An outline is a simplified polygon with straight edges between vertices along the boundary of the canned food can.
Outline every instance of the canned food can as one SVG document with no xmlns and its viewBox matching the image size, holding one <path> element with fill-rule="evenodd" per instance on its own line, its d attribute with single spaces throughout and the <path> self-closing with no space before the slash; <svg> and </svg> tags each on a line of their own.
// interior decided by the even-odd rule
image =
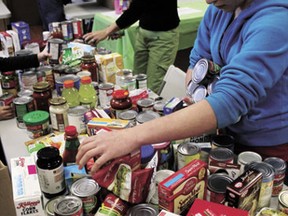
<svg viewBox="0 0 288 216">
<path fill-rule="evenodd" d="M 142 89 L 146 90 L 148 89 L 147 84 L 147 75 L 145 74 L 140 74 L 136 75 L 136 88 L 138 89 Z"/>
<path fill-rule="evenodd" d="M 130 121 L 129 122 L 129 126 L 132 127 L 136 126 L 136 116 L 139 114 L 134 110 L 128 110 L 121 112 L 119 115 L 119 119 L 126 120 Z"/>
<path fill-rule="evenodd" d="M 198 146 L 194 144 L 187 142 L 186 142 L 178 145 L 177 150 L 177 162 L 178 170 L 182 168 L 193 160 L 198 159 L 200 159 L 201 148 Z"/>
<path fill-rule="evenodd" d="M 282 212 L 288 215 L 288 190 L 285 190 L 281 192 L 280 193 L 278 197 L 278 209 Z"/>
<path fill-rule="evenodd" d="M 77 39 L 82 38 L 82 37 L 84 33 L 83 28 L 83 24 L 82 19 L 78 18 L 77 19 L 73 19 L 72 21 L 73 29 L 73 35 L 74 39 Z"/>
<path fill-rule="evenodd" d="M 153 111 L 154 111 L 161 115 L 162 116 L 164 112 L 164 107 L 166 103 L 163 101 L 156 101 L 153 106 Z"/>
<path fill-rule="evenodd" d="M 38 43 L 34 42 L 32 43 L 27 43 L 29 44 L 25 45 L 25 49 L 32 51 L 32 53 L 37 54 L 40 52 L 40 48 Z"/>
<path fill-rule="evenodd" d="M 24 89 L 17 93 L 17 96 L 20 97 L 24 96 L 31 97 L 33 96 L 33 91 L 29 89 Z"/>
<path fill-rule="evenodd" d="M 219 148 L 211 149 L 210 151 L 208 161 L 209 165 L 212 161 L 218 162 L 229 163 L 233 163 L 234 159 L 234 154 L 230 149 L 221 147 L 217 147 Z"/>
<path fill-rule="evenodd" d="M 214 135 L 212 138 L 211 143 L 211 147 L 212 149 L 220 147 L 227 148 L 231 150 L 233 153 L 234 151 L 234 143 L 235 141 L 233 136 L 224 134 L 220 134 L 218 135 Z"/>
<path fill-rule="evenodd" d="M 268 157 L 263 161 L 269 164 L 274 168 L 275 174 L 274 180 L 273 183 L 273 187 L 272 196 L 278 196 L 281 191 L 282 191 L 284 183 L 286 167 L 286 163 L 283 159 L 276 157 Z"/>
<path fill-rule="evenodd" d="M 43 66 L 42 66 L 38 68 L 37 69 L 38 72 L 42 71 L 41 72 L 43 73 L 44 71 L 45 75 L 45 78 L 43 78 L 43 81 L 47 81 L 50 85 L 51 89 L 53 90 L 55 85 L 54 76 L 53 77 L 52 67 L 47 65 Z"/>
<path fill-rule="evenodd" d="M 246 166 L 245 165 L 245 170 L 247 170 L 251 168 L 256 170 L 261 173 L 262 173 L 262 180 L 258 202 L 257 209 L 260 209 L 264 207 L 269 207 L 270 205 L 271 198 L 272 196 L 273 184 L 275 173 L 274 168 L 269 164 L 265 162 L 253 162 Z"/>
<path fill-rule="evenodd" d="M 126 77 L 132 77 L 133 75 L 132 70 L 128 69 L 123 69 L 116 72 L 116 77 L 115 81 L 116 85 L 121 86 L 122 86 L 122 80 Z"/>
<path fill-rule="evenodd" d="M 82 201 L 80 198 L 73 196 L 65 196 L 58 198 L 55 203 L 54 210 L 55 216 L 83 216 L 83 206 Z"/>
<path fill-rule="evenodd" d="M 49 63 L 52 64 L 59 64 L 59 59 L 62 52 L 62 47 L 64 43 L 65 42 L 61 39 L 57 38 L 53 38 L 48 40 L 48 52 L 50 53 L 51 57 L 49 59 Z"/>
<path fill-rule="evenodd" d="M 159 209 L 155 206 L 151 204 L 143 203 L 142 204 L 138 204 L 134 206 L 129 209 L 126 215 L 129 216 L 138 216 L 142 215 L 149 216 L 156 216 L 158 215 Z"/>
<path fill-rule="evenodd" d="M 249 164 L 254 161 L 255 162 L 261 162 L 262 160 L 262 158 L 258 153 L 250 151 L 245 151 L 243 152 L 238 155 L 237 162 L 240 166 L 240 173 L 241 175 L 244 171 L 245 166 Z"/>
<path fill-rule="evenodd" d="M 85 215 L 91 214 L 95 214 L 97 205 L 99 205 L 97 197 L 97 193 L 99 192 L 100 188 L 98 184 L 94 179 L 90 178 L 81 178 L 76 181 L 71 185 L 71 189 L 70 190 L 72 195 L 78 197 L 82 200 L 83 206 L 83 211 Z"/>
<path fill-rule="evenodd" d="M 73 26 L 72 21 L 63 21 L 65 22 L 61 22 L 61 26 L 63 38 L 65 41 L 69 41 L 73 40 Z"/>
<path fill-rule="evenodd" d="M 112 94 L 114 90 L 114 84 L 110 83 L 103 83 L 99 84 L 99 98 L 100 106 L 104 109 L 110 108 L 110 102 L 112 98 Z"/>
<path fill-rule="evenodd" d="M 142 98 L 144 99 L 140 99 L 137 101 L 137 105 L 139 112 L 140 112 L 148 110 L 152 110 L 151 111 L 153 110 L 154 103 L 155 105 L 155 100 L 151 98 Z"/>
<path fill-rule="evenodd" d="M 45 211 L 47 215 L 48 216 L 55 216 L 55 205 L 58 201 L 59 198 L 62 199 L 63 199 L 63 196 L 59 196 L 59 197 L 55 197 L 51 199 L 46 203 L 45 207 Z"/>
<path fill-rule="evenodd" d="M 225 200 L 226 190 L 227 186 L 233 182 L 233 179 L 229 176 L 226 174 L 219 173 L 215 173 L 208 176 L 207 187 L 207 193 L 206 200 L 212 202 L 218 203 L 220 204 L 224 204 Z"/>
<path fill-rule="evenodd" d="M 194 67 L 192 75 L 192 82 L 197 83 L 197 84 L 206 86 L 212 81 L 215 76 L 215 75 L 219 74 L 221 69 L 220 66 L 219 66 L 211 61 L 204 58 L 203 58 L 199 60 Z"/>
<path fill-rule="evenodd" d="M 23 120 L 23 117 L 25 114 L 35 110 L 34 104 L 33 102 L 33 98 L 31 97 L 26 96 L 22 96 L 22 97 L 15 98 L 13 101 L 15 109 L 16 118 L 17 124 L 18 127 L 24 129 L 26 128 L 25 124 Z"/>
<path fill-rule="evenodd" d="M 160 117 L 161 116 L 157 113 L 153 111 L 149 110 L 141 112 L 136 116 L 136 120 L 137 124 L 142 124 L 146 122 Z"/>
<path fill-rule="evenodd" d="M 84 118 L 84 114 L 90 110 L 86 107 L 82 106 L 76 106 L 78 107 L 70 108 L 68 111 L 68 124 L 70 125 L 74 125 L 76 127 L 78 134 L 85 134 L 86 132 L 86 126 Z"/>
</svg>

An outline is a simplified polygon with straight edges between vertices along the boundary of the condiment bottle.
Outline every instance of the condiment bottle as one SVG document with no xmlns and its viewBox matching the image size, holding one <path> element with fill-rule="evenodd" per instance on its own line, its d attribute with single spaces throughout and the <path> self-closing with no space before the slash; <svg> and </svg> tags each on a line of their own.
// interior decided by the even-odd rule
<svg viewBox="0 0 288 216">
<path fill-rule="evenodd" d="M 77 89 L 74 86 L 74 81 L 72 80 L 65 80 L 63 84 L 62 96 L 65 98 L 68 104 L 69 108 L 75 107 L 79 105 L 80 105 L 79 97 L 79 93 Z"/>
<path fill-rule="evenodd" d="M 91 109 L 96 107 L 95 106 L 97 105 L 97 98 L 96 91 L 93 86 L 92 83 L 91 77 L 89 77 L 85 76 L 81 78 L 81 81 L 79 91 L 79 95 L 80 103 L 81 105 Z"/>
<path fill-rule="evenodd" d="M 75 163 L 76 159 L 76 155 L 78 151 L 78 148 L 80 144 L 78 137 L 78 133 L 76 127 L 72 125 L 65 127 L 65 132 L 64 136 L 65 140 L 65 148 L 63 154 L 63 162 L 64 164 L 71 163 Z"/>
<path fill-rule="evenodd" d="M 62 157 L 60 155 L 59 150 L 55 147 L 51 146 L 49 147 L 45 147 L 41 149 L 37 152 L 37 158 L 38 158 L 36 162 L 37 167 L 37 171 L 39 183 L 41 190 L 45 197 L 49 199 L 63 194 L 66 192 L 66 187 L 64 173 L 64 169 L 62 161 Z"/>
<path fill-rule="evenodd" d="M 113 111 L 115 111 L 116 118 L 119 118 L 119 114 L 124 111 L 132 108 L 132 101 L 129 96 L 129 91 L 127 90 L 121 89 L 117 89 L 119 90 L 114 90 L 114 92 L 112 94 L 112 98 L 110 102 L 111 107 Z"/>
<path fill-rule="evenodd" d="M 87 71 L 91 72 L 91 75 L 92 81 L 96 82 L 100 82 L 99 81 L 98 66 L 96 62 L 95 57 L 92 55 L 85 55 L 81 58 L 82 62 L 81 64 L 81 68 L 83 71 Z"/>
<path fill-rule="evenodd" d="M 61 97 L 57 97 L 49 100 L 50 106 L 49 108 L 51 123 L 53 130 L 56 131 L 64 132 L 65 127 L 68 125 L 68 111 L 69 107 L 65 98 Z"/>
<path fill-rule="evenodd" d="M 49 83 L 47 82 L 39 82 L 34 85 L 33 86 L 33 96 L 35 108 L 35 110 L 43 110 L 48 112 L 49 114 L 49 99 L 53 98 L 52 97 L 52 95 Z"/>
</svg>

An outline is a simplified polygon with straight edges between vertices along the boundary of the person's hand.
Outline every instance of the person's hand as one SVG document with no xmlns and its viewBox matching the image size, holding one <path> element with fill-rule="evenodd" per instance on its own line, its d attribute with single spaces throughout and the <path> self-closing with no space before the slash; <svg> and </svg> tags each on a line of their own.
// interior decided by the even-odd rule
<svg viewBox="0 0 288 216">
<path fill-rule="evenodd" d="M 88 33 L 83 36 L 84 41 L 88 44 L 94 46 L 100 42 L 100 41 L 105 40 L 108 36 L 107 32 L 104 28 L 104 30 L 97 31 Z"/>
<path fill-rule="evenodd" d="M 14 116 L 14 111 L 11 106 L 0 106 L 0 120 L 4 120 L 13 118 Z"/>
<path fill-rule="evenodd" d="M 117 130 L 105 133 L 105 132 L 87 138 L 80 144 L 76 158 L 76 162 L 79 166 L 79 169 L 82 169 L 89 160 L 94 157 L 96 160 L 91 170 L 91 174 L 93 174 L 99 169 L 107 162 L 112 159 L 125 155 L 131 152 L 136 149 L 137 149 L 137 145 L 135 143 L 135 135 L 131 135 L 128 128 L 121 130 Z"/>
<path fill-rule="evenodd" d="M 44 62 L 48 60 L 50 57 L 51 59 L 51 55 L 52 54 L 48 53 L 48 49 L 47 46 L 46 46 L 43 51 L 37 54 L 38 60 L 40 62 Z"/>
</svg>

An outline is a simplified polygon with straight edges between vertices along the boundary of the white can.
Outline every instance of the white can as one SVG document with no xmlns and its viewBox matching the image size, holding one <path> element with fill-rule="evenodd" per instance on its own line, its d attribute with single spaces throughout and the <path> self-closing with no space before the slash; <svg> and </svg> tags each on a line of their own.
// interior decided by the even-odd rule
<svg viewBox="0 0 288 216">
<path fill-rule="evenodd" d="M 88 111 L 90 110 L 83 106 L 76 106 L 78 107 L 70 108 L 68 111 L 68 121 L 69 125 L 74 125 L 76 127 L 78 134 L 85 134 L 86 132 L 86 127 L 84 119 L 84 114 Z"/>
</svg>

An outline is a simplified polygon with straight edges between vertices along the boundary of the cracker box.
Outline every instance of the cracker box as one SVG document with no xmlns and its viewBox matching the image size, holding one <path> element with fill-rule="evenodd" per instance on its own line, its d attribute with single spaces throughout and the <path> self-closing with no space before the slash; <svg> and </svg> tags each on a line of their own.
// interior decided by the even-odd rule
<svg viewBox="0 0 288 216">
<path fill-rule="evenodd" d="M 98 54 L 94 56 L 99 67 L 99 69 L 100 81 L 104 83 L 111 83 L 116 84 L 116 72 L 122 69 L 123 69 L 123 59 L 121 55 L 117 53 L 113 53 L 109 54 L 102 55 Z"/>
<path fill-rule="evenodd" d="M 205 215 L 212 216 L 247 216 L 249 215 L 248 212 L 243 210 L 230 207 L 220 204 L 203 200 L 197 199 L 196 199 L 193 204 L 188 213 L 187 216 L 207 216 Z"/>
<path fill-rule="evenodd" d="M 172 175 L 167 178 L 163 181 L 159 183 L 158 187 L 159 201 L 159 208 L 178 214 L 180 214 L 183 212 L 188 211 L 195 198 L 203 199 L 206 195 L 207 175 L 207 163 L 197 159 L 192 161 L 181 169 L 176 172 Z"/>
<path fill-rule="evenodd" d="M 249 211 L 249 215 L 251 216 L 255 215 L 255 212 L 257 207 L 260 190 L 262 181 L 262 173 L 261 173 L 256 170 L 252 169 L 248 169 L 236 179 L 229 185 L 227 186 L 226 195 L 226 204 L 229 206 L 237 208 L 244 210 Z"/>
<path fill-rule="evenodd" d="M 13 22 L 11 23 L 12 31 L 13 29 L 16 33 L 17 32 L 19 39 L 21 45 L 22 45 L 30 41 L 31 40 L 30 31 L 29 25 L 25 22 L 24 21 L 21 21 L 17 22 Z"/>
<path fill-rule="evenodd" d="M 36 172 L 36 167 L 33 156 L 29 156 L 27 157 L 20 157 L 11 159 L 11 176 L 13 192 L 13 197 L 17 216 L 27 215 L 28 216 L 41 216 L 45 215 L 44 211 L 42 207 L 42 203 L 40 186 L 38 180 L 38 176 Z"/>
</svg>

